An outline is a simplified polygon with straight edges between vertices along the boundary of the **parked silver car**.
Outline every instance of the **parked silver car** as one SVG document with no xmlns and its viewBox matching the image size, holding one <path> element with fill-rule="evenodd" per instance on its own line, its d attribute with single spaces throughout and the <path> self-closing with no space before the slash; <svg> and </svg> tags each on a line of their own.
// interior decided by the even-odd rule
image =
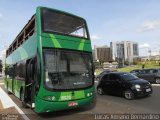
<svg viewBox="0 0 160 120">
<path fill-rule="evenodd" d="M 136 70 L 131 70 L 133 71 L 129 72 L 139 77 L 140 78 L 144 79 L 150 82 L 151 83 L 153 83 L 160 84 L 160 69 L 134 69 Z"/>
</svg>

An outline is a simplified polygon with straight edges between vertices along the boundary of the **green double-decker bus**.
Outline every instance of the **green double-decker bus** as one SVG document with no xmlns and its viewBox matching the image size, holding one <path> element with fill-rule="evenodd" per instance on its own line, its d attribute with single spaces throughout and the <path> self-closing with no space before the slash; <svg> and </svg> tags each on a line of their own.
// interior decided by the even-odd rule
<svg viewBox="0 0 160 120">
<path fill-rule="evenodd" d="M 94 75 L 93 71 L 92 54 L 91 42 L 86 22 L 83 18 L 73 15 L 69 13 L 49 8 L 43 7 L 37 7 L 36 12 L 17 36 L 16 38 L 9 47 L 6 52 L 6 55 L 5 86 L 8 92 L 13 94 L 21 100 L 24 107 L 28 106 L 35 110 L 38 113 L 57 111 L 67 109 L 71 109 L 79 107 L 86 106 L 94 104 L 95 100 Z"/>
</svg>

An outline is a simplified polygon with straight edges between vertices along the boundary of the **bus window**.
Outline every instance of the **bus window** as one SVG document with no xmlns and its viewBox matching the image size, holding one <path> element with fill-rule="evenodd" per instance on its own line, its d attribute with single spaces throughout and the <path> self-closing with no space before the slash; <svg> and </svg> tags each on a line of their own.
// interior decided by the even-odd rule
<svg viewBox="0 0 160 120">
<path fill-rule="evenodd" d="M 77 17 L 76 17 L 69 15 L 68 15 L 58 12 L 47 9 L 43 9 L 42 12 L 43 19 L 42 17 L 43 24 L 42 22 L 43 30 L 45 32 L 51 32 L 68 35 L 75 36 L 79 37 L 88 38 L 86 29 L 86 25 L 84 20 Z"/>
<path fill-rule="evenodd" d="M 45 77 L 46 75 L 45 81 L 46 87 L 54 89 L 74 89 L 85 88 L 91 86 L 93 81 L 92 80 L 92 71 L 91 66 L 92 68 L 91 59 L 91 54 L 84 53 L 72 51 L 68 51 L 58 50 L 52 49 L 54 50 L 46 50 L 45 53 Z"/>
</svg>

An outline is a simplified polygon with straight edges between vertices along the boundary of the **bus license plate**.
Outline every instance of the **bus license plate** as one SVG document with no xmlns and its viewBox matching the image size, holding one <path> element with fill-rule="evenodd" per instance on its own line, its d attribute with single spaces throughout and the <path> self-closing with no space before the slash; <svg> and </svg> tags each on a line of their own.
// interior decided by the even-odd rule
<svg viewBox="0 0 160 120">
<path fill-rule="evenodd" d="M 150 92 L 152 90 L 149 88 L 145 90 L 147 91 L 145 92 Z"/>
<path fill-rule="evenodd" d="M 68 105 L 69 107 L 74 106 L 78 106 L 78 102 L 69 102 Z"/>
</svg>

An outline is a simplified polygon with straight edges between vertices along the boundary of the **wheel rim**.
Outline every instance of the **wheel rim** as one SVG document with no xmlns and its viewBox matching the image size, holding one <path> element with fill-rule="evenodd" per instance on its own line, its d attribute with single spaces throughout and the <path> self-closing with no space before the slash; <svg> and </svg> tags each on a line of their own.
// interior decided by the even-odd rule
<svg viewBox="0 0 160 120">
<path fill-rule="evenodd" d="M 103 92 L 102 88 L 98 88 L 98 92 L 101 96 L 103 93 Z"/>
<path fill-rule="evenodd" d="M 160 78 L 156 78 L 156 83 L 159 84 L 160 84 Z"/>
<path fill-rule="evenodd" d="M 126 91 L 125 94 L 125 98 L 128 99 L 132 99 L 132 93 L 130 91 Z"/>
</svg>

